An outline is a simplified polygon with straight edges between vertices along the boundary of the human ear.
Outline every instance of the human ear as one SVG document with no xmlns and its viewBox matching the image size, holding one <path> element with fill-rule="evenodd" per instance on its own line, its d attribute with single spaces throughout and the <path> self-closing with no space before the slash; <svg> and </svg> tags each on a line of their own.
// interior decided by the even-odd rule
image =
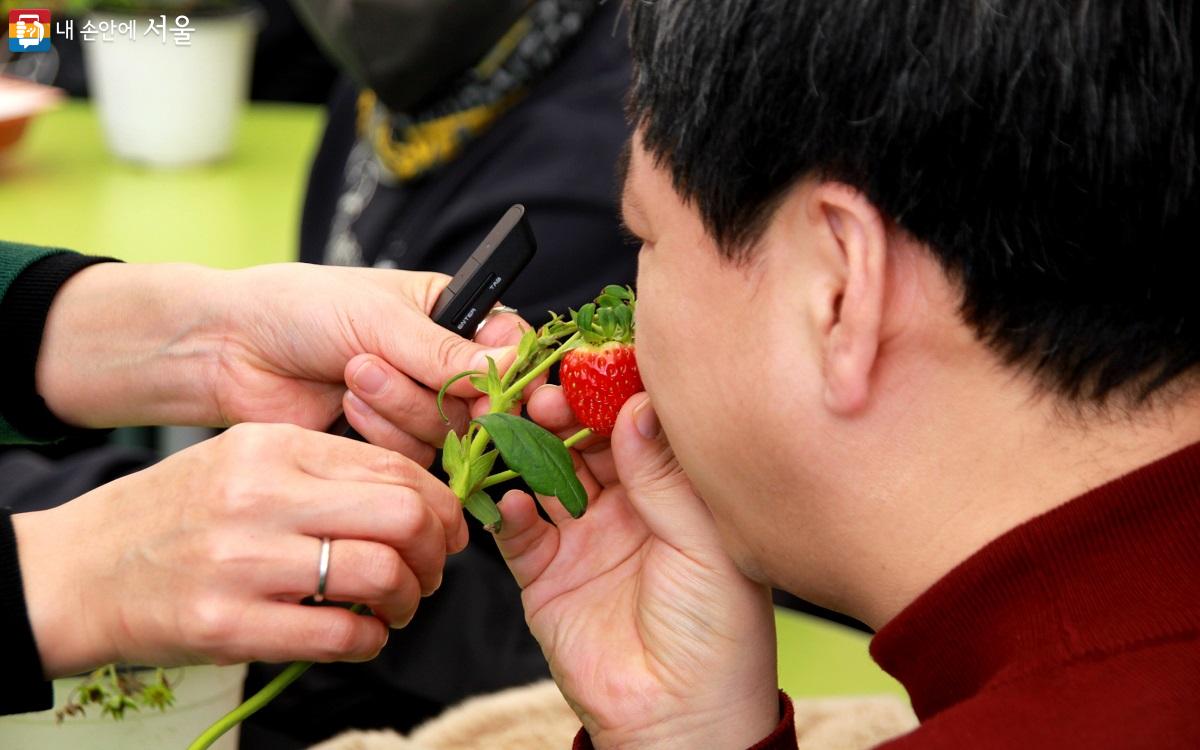
<svg viewBox="0 0 1200 750">
<path fill-rule="evenodd" d="M 816 224 L 816 249 L 826 280 L 816 302 L 820 322 L 820 347 L 823 355 L 824 399 L 827 407 L 836 414 L 851 415 L 865 408 L 869 401 L 874 368 L 880 344 L 886 285 L 888 236 L 884 221 L 878 209 L 858 191 L 840 183 L 820 183 L 808 194 L 806 212 L 809 220 Z"/>
</svg>

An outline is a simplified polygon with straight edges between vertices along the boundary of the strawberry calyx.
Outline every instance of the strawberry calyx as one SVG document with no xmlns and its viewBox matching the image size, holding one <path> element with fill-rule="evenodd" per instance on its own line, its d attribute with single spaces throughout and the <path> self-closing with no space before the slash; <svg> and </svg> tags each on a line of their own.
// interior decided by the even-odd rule
<svg viewBox="0 0 1200 750">
<path fill-rule="evenodd" d="M 636 305 L 636 297 L 632 288 L 615 285 L 610 285 L 605 287 L 595 302 L 584 305 L 577 311 L 571 311 L 571 319 L 581 337 L 581 344 L 596 347 L 612 342 L 629 345 L 634 341 L 634 316 Z"/>
</svg>

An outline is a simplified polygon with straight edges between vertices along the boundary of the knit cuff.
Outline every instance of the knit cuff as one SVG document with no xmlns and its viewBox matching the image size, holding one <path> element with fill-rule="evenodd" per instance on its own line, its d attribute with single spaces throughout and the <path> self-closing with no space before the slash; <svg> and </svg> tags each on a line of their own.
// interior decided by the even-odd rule
<svg viewBox="0 0 1200 750">
<path fill-rule="evenodd" d="M 798 743 L 795 721 L 794 707 L 789 697 L 780 689 L 779 694 L 779 710 L 781 718 L 774 731 L 767 737 L 752 746 L 749 750 L 796 750 Z"/>
<path fill-rule="evenodd" d="M 53 442 L 89 431 L 63 423 L 48 408 L 36 389 L 36 365 L 50 308 L 58 291 L 74 274 L 94 264 L 115 261 L 110 258 L 90 257 L 71 252 L 59 252 L 37 260 L 20 273 L 12 283 L 0 302 L 0 350 L 14 366 L 0 368 L 0 417 L 27 441 L 38 443 Z"/>
<path fill-rule="evenodd" d="M 779 707 L 781 718 L 774 731 L 765 738 L 752 746 L 749 750 L 795 750 L 798 745 L 795 723 L 794 707 L 790 699 L 781 689 L 779 695 Z M 586 730 L 581 728 L 575 738 L 572 750 L 594 750 L 593 744 Z"/>
<path fill-rule="evenodd" d="M 4 678 L 0 680 L 0 715 L 45 710 L 53 706 L 53 684 L 44 680 L 43 670 L 36 642 L 28 617 L 17 551 L 17 542 L 11 519 L 11 511 L 0 507 L 0 637 L 5 645 L 5 663 Z"/>
</svg>

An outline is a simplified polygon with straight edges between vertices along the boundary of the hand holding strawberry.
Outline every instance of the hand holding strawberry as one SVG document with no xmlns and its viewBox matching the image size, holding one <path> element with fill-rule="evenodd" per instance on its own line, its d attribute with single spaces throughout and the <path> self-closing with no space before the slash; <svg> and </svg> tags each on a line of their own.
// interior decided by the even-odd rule
<svg viewBox="0 0 1200 750">
<path fill-rule="evenodd" d="M 510 491 L 500 504 L 505 524 L 495 538 L 520 587 L 528 624 L 544 651 L 557 684 L 581 719 L 596 748 L 746 748 L 771 732 L 779 719 L 776 689 L 773 613 L 768 589 L 742 576 L 723 548 L 712 518 L 677 463 L 646 395 L 636 395 L 621 411 L 610 442 L 598 440 L 580 453 L 579 476 L 589 495 L 589 513 L 574 520 L 553 497 L 538 497 L 552 523 L 541 519 L 529 494 Z M 561 389 L 548 386 L 538 390 L 529 403 L 530 416 L 559 435 L 573 434 L 578 426 Z"/>
<path fill-rule="evenodd" d="M 630 289 L 609 286 L 594 304 L 585 305 L 574 317 L 582 341 L 564 356 L 560 371 L 563 392 L 579 422 L 597 435 L 611 436 L 620 409 L 629 398 L 643 389 L 634 349 L 634 295 Z"/>
</svg>

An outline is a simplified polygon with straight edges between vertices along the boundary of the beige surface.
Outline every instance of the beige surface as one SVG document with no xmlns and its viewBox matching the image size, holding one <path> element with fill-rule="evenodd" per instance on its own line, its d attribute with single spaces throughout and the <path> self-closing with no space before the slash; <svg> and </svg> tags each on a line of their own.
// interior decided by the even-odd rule
<svg viewBox="0 0 1200 750">
<path fill-rule="evenodd" d="M 316 746 L 312 750 L 568 750 L 579 727 L 578 721 L 551 680 L 470 700 L 423 725 L 406 737 L 390 731 L 348 732 Z M 907 704 L 894 695 L 797 699 L 795 703 L 797 732 L 800 750 L 865 750 L 913 728 L 916 720 Z"/>
</svg>

